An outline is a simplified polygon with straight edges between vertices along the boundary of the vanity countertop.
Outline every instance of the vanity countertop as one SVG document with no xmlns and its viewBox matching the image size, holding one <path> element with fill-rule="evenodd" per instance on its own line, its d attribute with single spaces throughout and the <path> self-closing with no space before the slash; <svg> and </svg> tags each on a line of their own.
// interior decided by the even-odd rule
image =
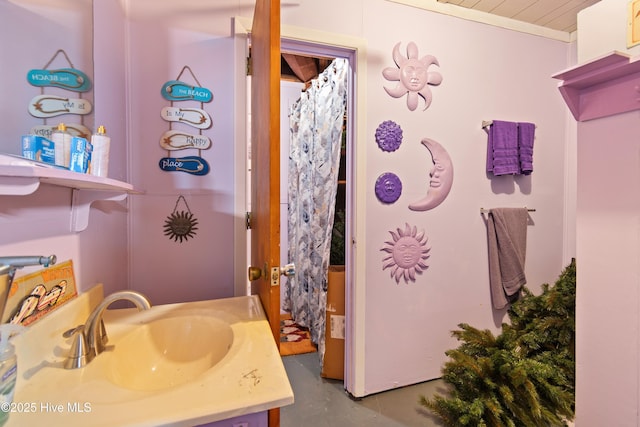
<svg viewBox="0 0 640 427">
<path fill-rule="evenodd" d="M 31 425 L 64 426 L 194 426 L 293 404 L 293 392 L 259 299 L 252 296 L 154 306 L 147 312 L 134 309 L 107 310 L 104 317 L 110 342 L 118 343 L 118 338 L 143 321 L 152 311 L 155 316 L 173 315 L 186 310 L 215 315 L 230 325 L 233 332 L 233 342 L 223 359 L 196 379 L 178 386 L 158 391 L 142 391 L 119 387 L 105 378 L 103 371 L 108 366 L 109 354 L 100 354 L 85 368 L 66 370 L 62 366 L 71 341 L 62 337 L 63 332 L 84 322 L 90 311 L 102 297 L 102 287 L 98 286 L 78 297 L 31 326 L 21 335 L 13 339 L 18 355 L 18 377 L 15 394 L 7 427 Z"/>
</svg>

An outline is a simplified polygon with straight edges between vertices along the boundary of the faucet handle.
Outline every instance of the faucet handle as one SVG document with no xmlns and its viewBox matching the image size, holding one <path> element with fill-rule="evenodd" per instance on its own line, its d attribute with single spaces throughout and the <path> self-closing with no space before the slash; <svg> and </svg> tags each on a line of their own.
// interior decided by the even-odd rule
<svg viewBox="0 0 640 427">
<path fill-rule="evenodd" d="M 85 366 L 92 358 L 89 352 L 86 337 L 84 331 L 84 325 L 80 325 L 68 330 L 63 333 L 63 338 L 72 338 L 72 344 L 68 355 L 64 363 L 64 369 L 73 369 Z"/>
</svg>

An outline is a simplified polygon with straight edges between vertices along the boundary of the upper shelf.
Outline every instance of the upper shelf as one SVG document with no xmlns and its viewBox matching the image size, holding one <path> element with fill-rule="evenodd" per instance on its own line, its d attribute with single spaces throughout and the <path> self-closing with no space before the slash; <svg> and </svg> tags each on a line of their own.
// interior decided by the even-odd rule
<svg viewBox="0 0 640 427">
<path fill-rule="evenodd" d="M 574 118 L 578 121 L 585 121 L 630 111 L 640 109 L 640 62 L 637 58 L 633 59 L 628 55 L 617 51 L 584 64 L 579 65 L 556 74 L 551 77 L 564 81 L 558 87 Z"/>
<path fill-rule="evenodd" d="M 119 193 L 138 193 L 131 184 L 108 178 L 99 177 L 75 172 L 60 168 L 47 165 L 16 156 L 5 154 L 0 154 L 0 195 L 26 195 L 35 192 L 42 183 L 82 190 L 88 190 L 107 191 Z"/>
<path fill-rule="evenodd" d="M 73 189 L 71 212 L 70 230 L 76 232 L 84 230 L 88 225 L 89 211 L 92 203 L 99 200 L 123 200 L 128 194 L 141 193 L 141 191 L 134 189 L 131 184 L 116 180 L 75 172 L 12 155 L 0 153 L 0 195 L 26 195 L 34 193 L 42 183 Z"/>
</svg>

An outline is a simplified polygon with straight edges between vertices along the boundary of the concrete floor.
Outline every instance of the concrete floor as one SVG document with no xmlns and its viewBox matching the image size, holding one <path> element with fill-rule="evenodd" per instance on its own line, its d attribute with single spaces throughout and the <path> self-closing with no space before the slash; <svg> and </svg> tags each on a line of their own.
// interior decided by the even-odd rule
<svg viewBox="0 0 640 427">
<path fill-rule="evenodd" d="M 317 353 L 306 354 L 283 357 L 283 362 L 293 389 L 295 404 L 281 408 L 281 427 L 347 427 L 351 426 L 382 427 L 439 427 L 444 426 L 438 418 L 430 414 L 428 410 L 419 404 L 420 395 L 429 397 L 436 393 L 444 393 L 447 384 L 440 380 L 434 380 L 357 399 L 352 398 L 345 392 L 342 381 L 320 378 L 320 367 Z"/>
</svg>

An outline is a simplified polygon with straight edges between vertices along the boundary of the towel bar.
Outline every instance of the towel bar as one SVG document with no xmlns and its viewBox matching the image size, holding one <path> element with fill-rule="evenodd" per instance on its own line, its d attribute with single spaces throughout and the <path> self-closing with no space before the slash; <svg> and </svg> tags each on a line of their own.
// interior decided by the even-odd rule
<svg viewBox="0 0 640 427">
<path fill-rule="evenodd" d="M 490 209 L 480 208 L 480 212 L 481 214 L 488 213 Z M 535 212 L 536 210 L 537 209 L 529 208 L 524 207 L 526 208 L 528 212 Z"/>
<path fill-rule="evenodd" d="M 483 120 L 482 123 L 481 128 L 487 130 L 485 129 L 493 124 L 493 120 L 489 120 L 487 121 Z M 536 130 L 537 129 L 537 125 L 535 125 Z"/>
</svg>

